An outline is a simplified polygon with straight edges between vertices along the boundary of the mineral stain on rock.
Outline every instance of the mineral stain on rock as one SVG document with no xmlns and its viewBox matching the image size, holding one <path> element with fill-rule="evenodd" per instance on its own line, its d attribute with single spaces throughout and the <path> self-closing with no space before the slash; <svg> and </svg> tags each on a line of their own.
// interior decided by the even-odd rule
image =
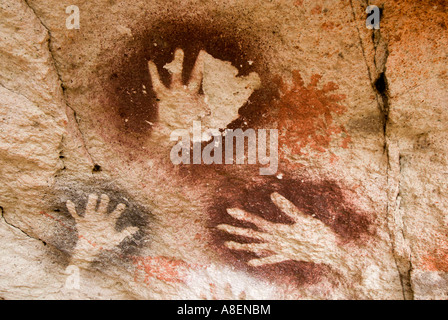
<svg viewBox="0 0 448 320">
<path fill-rule="evenodd" d="M 187 280 L 188 274 L 194 267 L 181 260 L 175 260 L 171 258 L 163 257 L 133 257 L 133 263 L 135 267 L 134 280 L 136 282 L 143 282 L 148 286 L 152 285 L 153 278 L 170 283 L 183 283 Z"/>
<path fill-rule="evenodd" d="M 434 245 L 433 249 L 426 252 L 422 256 L 419 262 L 419 268 L 425 271 L 448 272 L 448 236 L 447 232 L 443 233 L 437 231 L 432 237 Z"/>
<path fill-rule="evenodd" d="M 334 82 L 325 83 L 322 88 L 317 87 L 322 77 L 316 74 L 311 77 L 310 83 L 306 85 L 299 71 L 297 70 L 292 72 L 292 85 L 289 85 L 280 79 L 280 99 L 275 103 L 278 110 L 278 125 L 281 133 L 280 140 L 280 144 L 284 144 L 289 150 L 283 149 L 283 156 L 304 155 L 308 146 L 311 151 L 321 153 L 326 152 L 330 146 L 332 140 L 339 138 L 341 147 L 346 148 L 351 140 L 345 127 L 335 123 L 334 116 L 343 114 L 347 109 L 341 102 L 345 99 L 345 95 L 333 93 L 339 88 Z"/>
</svg>

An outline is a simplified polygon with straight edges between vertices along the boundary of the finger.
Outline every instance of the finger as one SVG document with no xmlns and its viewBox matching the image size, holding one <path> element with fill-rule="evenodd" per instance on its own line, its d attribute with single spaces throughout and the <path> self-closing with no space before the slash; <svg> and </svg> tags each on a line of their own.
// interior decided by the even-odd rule
<svg viewBox="0 0 448 320">
<path fill-rule="evenodd" d="M 271 199 L 276 206 L 284 213 L 293 220 L 293 221 L 298 222 L 303 219 L 309 220 L 312 219 L 310 216 L 306 215 L 301 211 L 290 201 L 278 193 L 276 192 L 272 194 L 271 195 Z"/>
<path fill-rule="evenodd" d="M 76 207 L 74 203 L 72 201 L 68 200 L 66 203 L 66 206 L 68 210 L 71 215 L 75 220 L 76 222 L 79 217 L 79 216 L 76 211 Z"/>
<path fill-rule="evenodd" d="M 248 262 L 248 266 L 249 265 L 253 267 L 259 267 L 265 265 L 270 265 L 280 263 L 289 260 L 289 259 L 279 255 L 274 255 L 264 258 L 257 259 L 253 259 Z"/>
<path fill-rule="evenodd" d="M 236 227 L 229 225 L 224 224 L 222 225 L 217 226 L 218 229 L 234 235 L 246 237 L 254 239 L 263 241 L 267 241 L 271 240 L 271 237 L 267 234 L 255 231 L 251 229 L 242 228 Z"/>
<path fill-rule="evenodd" d="M 182 76 L 183 67 L 184 55 L 184 51 L 181 49 L 176 49 L 175 53 L 174 54 L 174 60 L 170 63 L 164 66 L 164 68 L 168 70 L 172 76 L 172 80 L 171 87 L 180 87 L 183 85 Z"/>
<path fill-rule="evenodd" d="M 159 96 L 164 94 L 167 89 L 160 79 L 160 76 L 157 67 L 153 61 L 148 61 L 148 66 L 154 92 Z"/>
<path fill-rule="evenodd" d="M 269 229 L 271 224 L 270 222 L 253 214 L 247 212 L 241 209 L 235 208 L 233 209 L 227 209 L 228 214 L 234 218 L 245 222 L 249 222 L 263 229 Z"/>
<path fill-rule="evenodd" d="M 188 86 L 189 90 L 194 91 L 199 91 L 203 79 L 204 63 L 206 52 L 202 50 L 201 50 L 198 55 L 188 83 Z"/>
<path fill-rule="evenodd" d="M 98 199 L 98 196 L 95 194 L 90 194 L 88 200 L 86 207 L 85 217 L 86 216 L 89 214 L 95 213 L 96 211 L 96 207 Z"/>
<path fill-rule="evenodd" d="M 109 245 L 112 247 L 114 247 L 118 245 L 126 238 L 134 235 L 139 229 L 136 227 L 129 227 L 120 232 L 114 233 L 113 236 L 112 234 L 108 240 Z"/>
<path fill-rule="evenodd" d="M 97 213 L 102 214 L 106 214 L 107 212 L 108 207 L 110 199 L 109 198 L 107 195 L 103 194 L 104 195 L 101 195 L 99 207 L 97 211 Z"/>
<path fill-rule="evenodd" d="M 239 243 L 231 241 L 227 242 L 225 242 L 225 246 L 231 250 L 246 251 L 257 253 L 260 253 L 267 250 L 272 252 L 272 246 L 268 243 Z"/>
<path fill-rule="evenodd" d="M 126 205 L 122 203 L 118 204 L 115 210 L 111 213 L 111 217 L 116 220 L 117 219 L 118 219 L 125 210 L 126 209 Z"/>
</svg>

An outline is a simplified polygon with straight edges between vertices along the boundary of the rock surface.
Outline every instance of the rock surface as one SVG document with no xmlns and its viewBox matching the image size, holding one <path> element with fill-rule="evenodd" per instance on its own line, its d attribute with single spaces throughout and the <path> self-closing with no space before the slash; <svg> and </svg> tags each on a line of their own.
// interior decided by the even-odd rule
<svg viewBox="0 0 448 320">
<path fill-rule="evenodd" d="M 7 299 L 447 299 L 448 289 L 448 224 L 446 188 L 447 179 L 448 57 L 447 1 L 313 1 L 309 0 L 239 1 L 174 1 L 169 7 L 164 0 L 109 1 L 0 0 L 0 164 L 2 180 L 0 187 L 0 298 Z M 259 175 L 264 164 L 173 164 L 170 157 L 172 130 L 194 131 L 192 121 L 203 121 L 203 129 L 255 129 L 258 145 L 261 141 L 260 130 L 278 130 L 279 163 L 273 175 Z M 380 30 L 366 28 L 367 5 L 377 5 L 382 11 Z M 76 11 L 65 10 L 72 5 L 79 7 L 80 29 L 72 28 Z"/>
</svg>

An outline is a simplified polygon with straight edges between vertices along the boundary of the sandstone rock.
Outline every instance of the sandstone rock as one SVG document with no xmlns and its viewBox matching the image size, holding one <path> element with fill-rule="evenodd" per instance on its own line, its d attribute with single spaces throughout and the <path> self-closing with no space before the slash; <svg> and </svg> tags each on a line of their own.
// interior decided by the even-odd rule
<svg viewBox="0 0 448 320">
<path fill-rule="evenodd" d="M 92 1 L 79 3 L 80 28 L 71 28 L 69 4 L 51 0 L 3 0 L 0 6 L 2 48 L 0 59 L 0 154 L 1 260 L 0 297 L 10 299 L 446 299 L 447 251 L 445 181 L 445 120 L 448 101 L 446 3 L 423 1 L 421 6 L 409 1 L 379 1 L 374 3 L 383 10 L 380 30 L 366 29 L 367 1 L 196 1 L 174 1 L 168 8 L 165 1 Z M 191 130 L 193 120 L 203 120 L 206 128 L 279 130 L 279 166 L 274 175 L 260 176 L 259 169 L 267 163 L 237 165 L 173 164 L 170 160 L 170 133 L 175 129 Z"/>
</svg>

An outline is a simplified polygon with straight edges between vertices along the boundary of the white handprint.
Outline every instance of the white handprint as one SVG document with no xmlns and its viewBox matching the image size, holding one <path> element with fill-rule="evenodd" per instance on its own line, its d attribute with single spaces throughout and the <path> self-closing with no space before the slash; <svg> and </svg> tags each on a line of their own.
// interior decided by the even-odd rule
<svg viewBox="0 0 448 320">
<path fill-rule="evenodd" d="M 175 52 L 174 60 L 163 67 L 168 70 L 172 77 L 169 89 L 163 84 L 160 78 L 157 67 L 153 61 L 148 61 L 148 65 L 154 91 L 159 101 L 158 106 L 159 112 L 157 129 L 168 136 L 172 130 L 179 129 L 185 129 L 192 124 L 193 121 L 200 120 L 210 112 L 204 97 L 199 94 L 201 84 L 203 75 L 203 59 L 205 52 L 201 51 L 198 56 L 189 81 L 186 86 L 183 84 L 182 77 L 184 54 L 183 50 L 179 49 Z"/>
<path fill-rule="evenodd" d="M 81 216 L 77 213 L 75 205 L 72 201 L 68 200 L 66 204 L 68 210 L 75 220 L 78 233 L 79 239 L 74 250 L 72 259 L 76 261 L 91 263 L 102 250 L 111 250 L 122 242 L 126 237 L 131 236 L 138 231 L 138 227 L 129 227 L 119 233 L 115 229 L 116 222 L 126 208 L 126 205 L 122 203 L 118 204 L 116 208 L 112 213 L 108 214 L 109 197 L 105 194 L 101 195 L 100 202 L 97 209 L 98 196 L 95 194 L 90 194 L 87 203 L 84 216 Z"/>
<path fill-rule="evenodd" d="M 208 128 L 216 128 L 220 129 L 224 128 L 239 117 L 238 111 L 248 100 L 254 91 L 260 88 L 261 82 L 260 78 L 257 73 L 253 72 L 247 76 L 239 77 L 239 70 L 229 62 L 219 60 L 208 54 L 204 54 L 204 72 L 202 88 L 207 99 L 207 103 L 211 110 L 211 116 L 206 119 Z"/>
<path fill-rule="evenodd" d="M 224 244 L 231 250 L 239 250 L 252 252 L 258 255 L 270 251 L 272 255 L 262 258 L 253 259 L 248 262 L 249 265 L 255 267 L 279 263 L 290 260 L 309 262 L 320 264 L 334 265 L 340 258 L 341 250 L 337 244 L 337 235 L 327 226 L 319 220 L 304 214 L 291 202 L 278 193 L 273 193 L 270 198 L 276 206 L 295 222 L 292 224 L 282 224 L 270 222 L 257 216 L 240 209 L 228 209 L 227 212 L 234 218 L 244 222 L 248 222 L 254 224 L 260 231 L 228 225 L 219 225 L 217 228 L 231 234 L 255 239 L 264 242 L 258 243 L 239 243 L 231 241 Z"/>
<path fill-rule="evenodd" d="M 192 127 L 193 121 L 202 121 L 204 130 L 211 129 L 222 129 L 239 117 L 238 110 L 248 99 L 251 95 L 260 85 L 260 78 L 255 72 L 245 77 L 237 77 L 239 71 L 229 63 L 216 59 L 204 51 L 200 51 L 188 82 L 184 84 L 182 78 L 184 55 L 183 49 L 176 49 L 173 62 L 164 66 L 171 75 L 171 83 L 168 89 L 161 81 L 157 67 L 153 61 L 148 61 L 148 66 L 153 88 L 159 101 L 158 106 L 158 124 L 154 128 L 156 133 L 163 136 L 169 136 L 172 131 L 178 129 L 187 129 Z M 200 94 L 201 84 L 205 95 Z"/>
</svg>

